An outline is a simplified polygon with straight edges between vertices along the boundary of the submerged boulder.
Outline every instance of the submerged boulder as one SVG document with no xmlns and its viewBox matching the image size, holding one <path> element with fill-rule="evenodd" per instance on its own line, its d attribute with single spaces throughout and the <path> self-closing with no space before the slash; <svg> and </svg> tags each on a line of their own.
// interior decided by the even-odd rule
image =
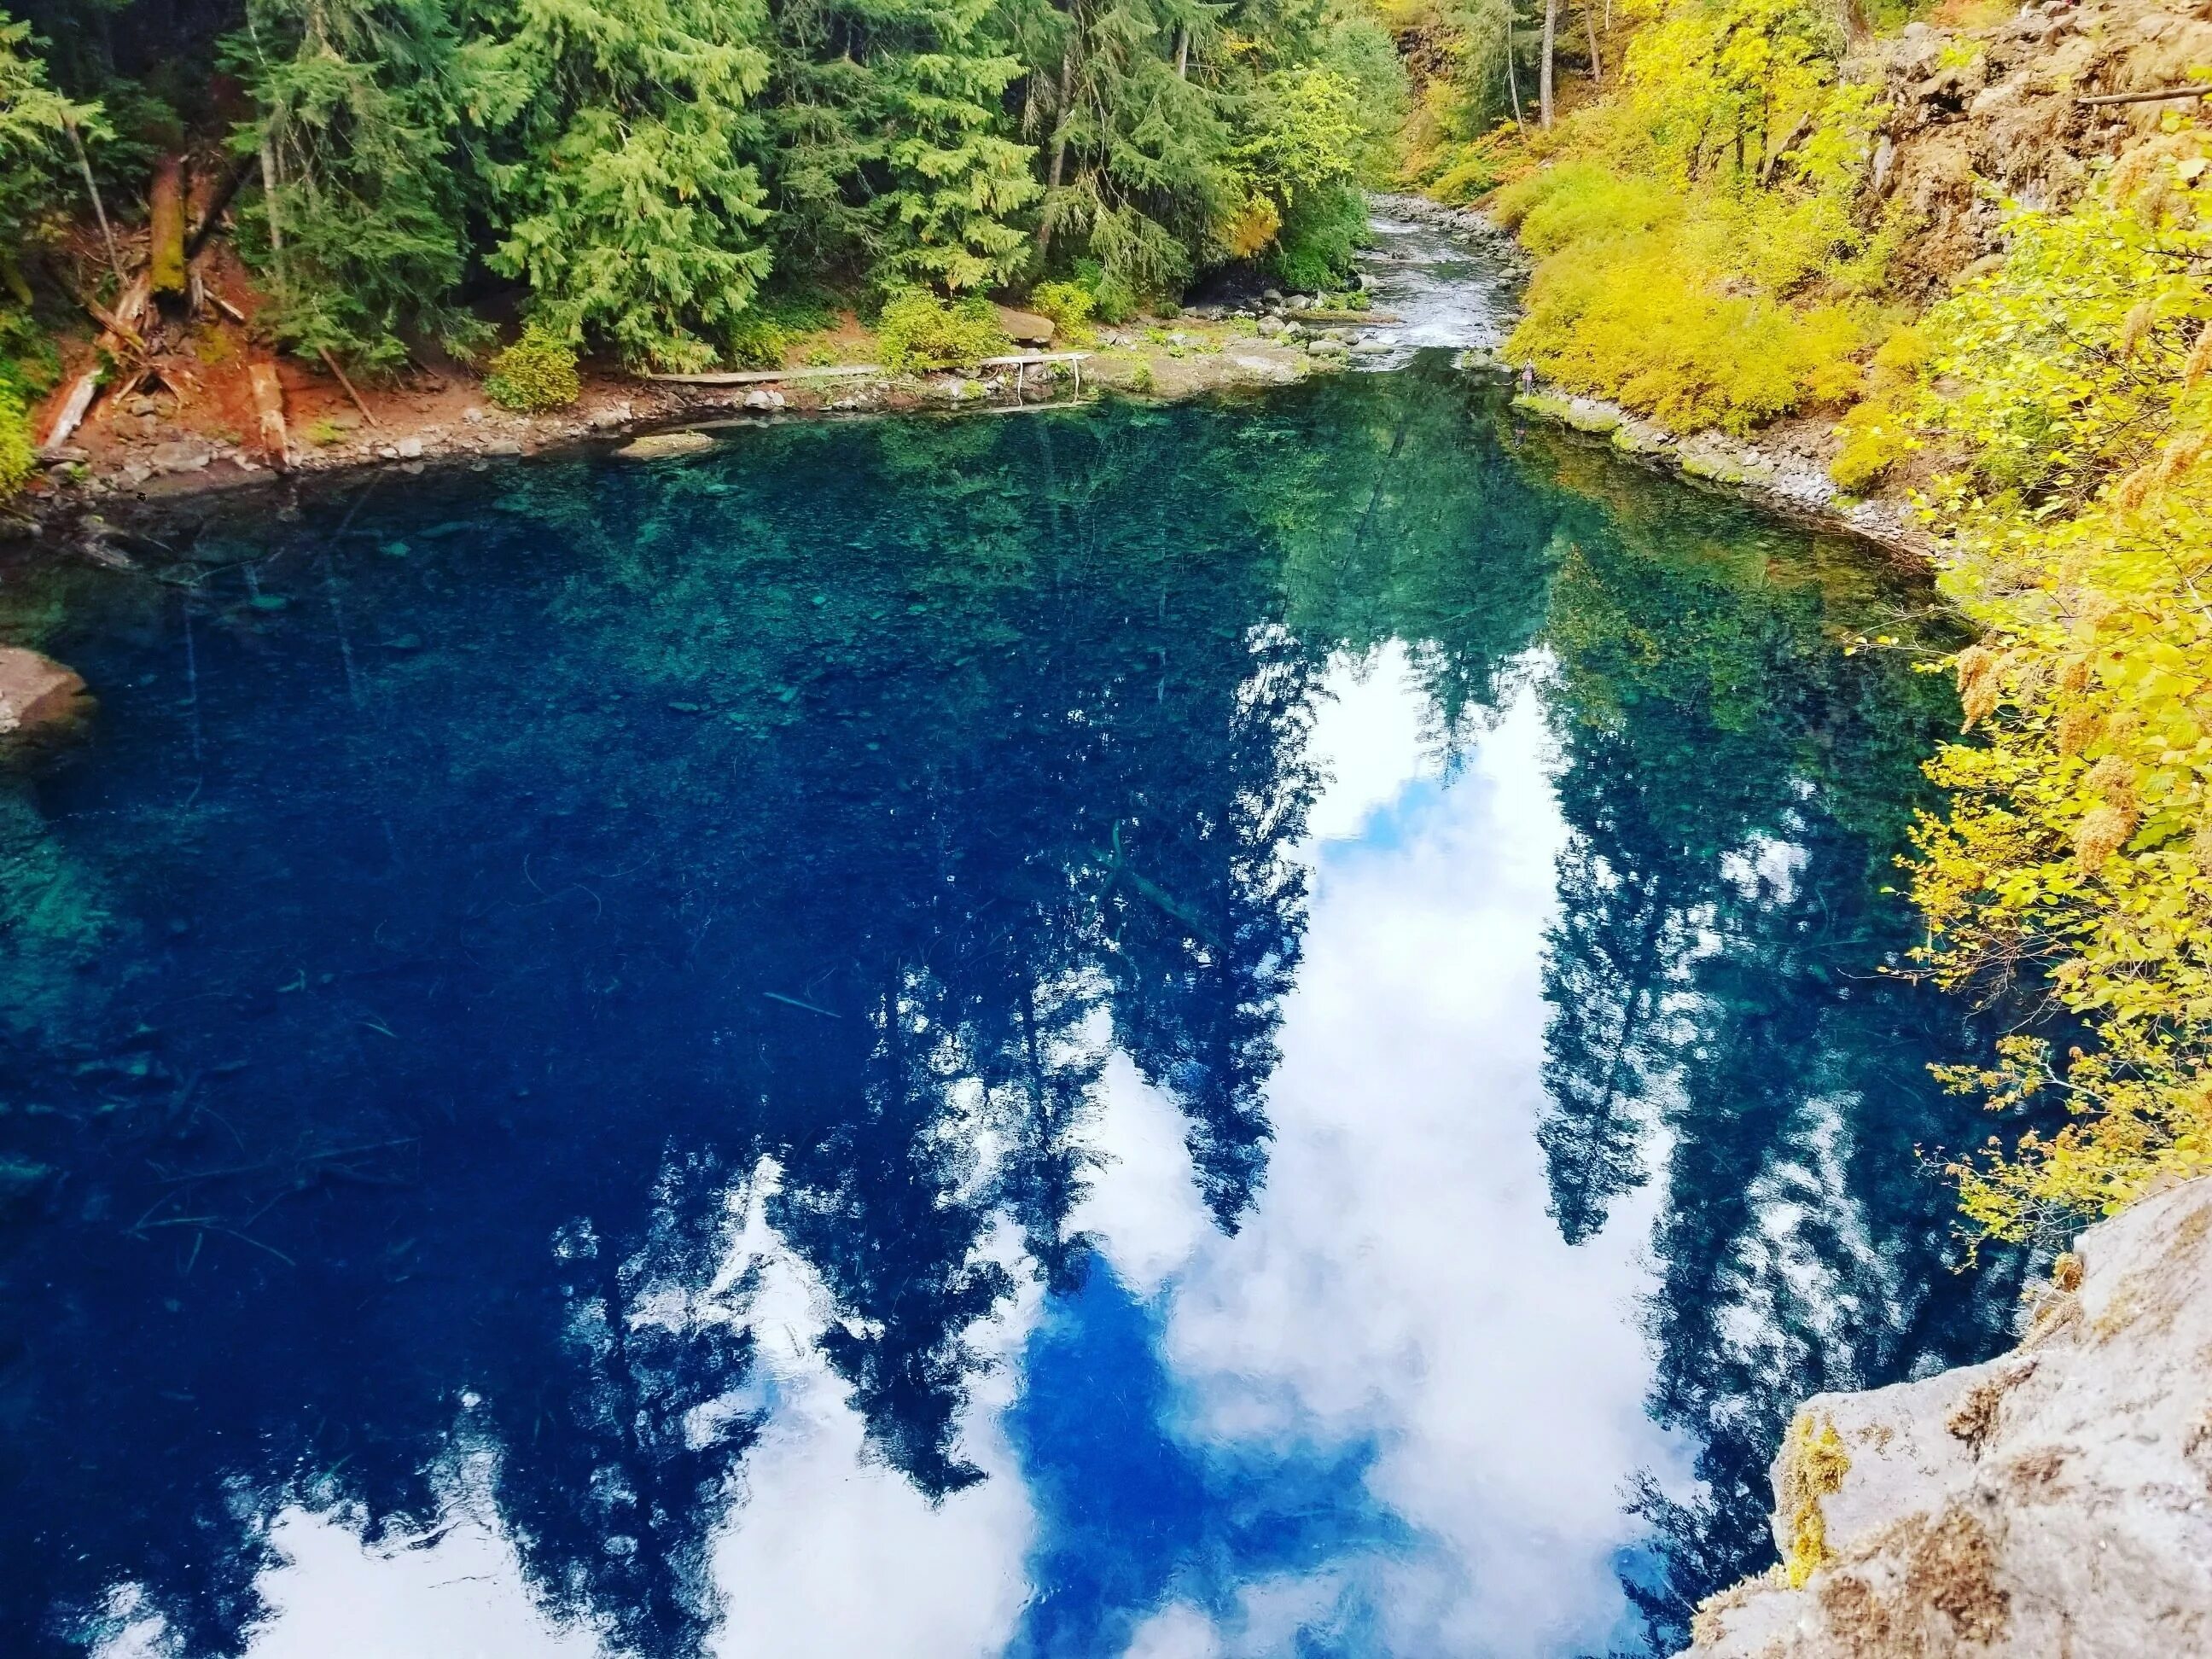
<svg viewBox="0 0 2212 1659">
<path fill-rule="evenodd" d="M 43 738 L 64 734 L 89 713 L 93 703 L 83 680 L 76 672 L 37 652 L 21 647 L 0 646 L 0 746 L 11 746 Z"/>
<path fill-rule="evenodd" d="M 617 459 L 636 461 L 648 460 L 696 453 L 714 447 L 715 440 L 707 433 L 695 429 L 641 434 L 614 453 Z"/>
<path fill-rule="evenodd" d="M 2057 1268 L 2019 1348 L 1991 1362 L 1869 1392 L 1816 1395 L 1799 1410 L 1775 1468 L 1775 1534 L 1785 1565 L 1706 1602 L 1692 1626 L 1694 1659 L 1948 1659 L 1998 1654 L 2096 1659 L 2212 1654 L 2212 1177 L 2178 1185 L 2089 1230 Z"/>
</svg>

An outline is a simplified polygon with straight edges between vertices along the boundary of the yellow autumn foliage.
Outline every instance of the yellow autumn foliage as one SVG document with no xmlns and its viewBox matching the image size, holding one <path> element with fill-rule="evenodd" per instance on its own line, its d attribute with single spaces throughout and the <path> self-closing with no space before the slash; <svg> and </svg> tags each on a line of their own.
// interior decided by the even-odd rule
<svg viewBox="0 0 2212 1659">
<path fill-rule="evenodd" d="M 1845 404 L 1862 390 L 1861 360 L 1896 324 L 1871 298 L 1899 226 L 1856 211 L 1856 197 L 1881 111 L 1875 89 L 1839 77 L 1840 38 L 1829 9 L 1790 0 L 1632 0 L 1638 23 L 1615 95 L 1529 143 L 1532 160 L 1495 197 L 1495 213 L 1540 259 L 1507 352 L 1570 391 L 1606 397 L 1681 430 L 1717 426 L 1740 432 L 1802 409 Z"/>
<path fill-rule="evenodd" d="M 2067 1121 L 1954 1164 L 1968 1216 L 1992 1236 L 2023 1240 L 2122 1206 L 2160 1177 L 2212 1171 L 2212 211 L 2201 140 L 2188 131 L 2123 161 L 2096 191 L 2064 212 L 2013 211 L 2004 263 L 1931 310 L 1916 441 L 1952 444 L 1967 464 L 1930 493 L 1926 511 L 1946 542 L 1947 586 L 1987 630 L 1983 643 L 1956 659 L 1963 708 L 1977 739 L 1948 745 L 1929 765 L 1952 808 L 1919 823 L 1913 890 L 1929 926 L 1924 960 L 1941 983 L 1990 989 L 2013 982 L 2053 997 L 2093 1038 L 2060 1055 L 2034 1036 L 2008 1037 L 1992 1066 L 1954 1068 L 1947 1080 L 2012 1115 L 2063 1102 Z"/>
</svg>

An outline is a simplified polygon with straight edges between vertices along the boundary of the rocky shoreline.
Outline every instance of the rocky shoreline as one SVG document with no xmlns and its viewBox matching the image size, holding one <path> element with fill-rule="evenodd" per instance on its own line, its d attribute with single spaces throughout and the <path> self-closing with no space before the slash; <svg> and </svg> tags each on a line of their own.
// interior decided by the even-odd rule
<svg viewBox="0 0 2212 1659">
<path fill-rule="evenodd" d="M 1826 461 L 1833 447 L 1825 422 L 1816 418 L 1779 423 L 1753 442 L 1713 429 L 1677 434 L 1619 404 L 1539 380 L 1517 393 L 1513 406 L 1524 414 L 1609 443 L 1616 452 L 1653 467 L 1755 501 L 1771 513 L 1809 527 L 1846 534 L 1916 560 L 1930 560 L 1935 547 L 1906 501 L 1886 497 L 1856 499 L 1843 495 L 1828 475 Z M 1510 234 L 1479 211 L 1413 197 L 1390 196 L 1376 198 L 1390 213 L 1479 240 L 1493 260 L 1524 281 L 1534 263 Z M 1462 358 L 1470 369 L 1509 377 L 1516 370 L 1493 353 L 1476 348 Z"/>
<path fill-rule="evenodd" d="M 455 375 L 380 394 L 359 407 L 338 401 L 335 388 L 307 387 L 283 467 L 272 465 L 233 434 L 183 429 L 154 398 L 133 398 L 90 442 L 58 450 L 0 530 L 123 563 L 132 536 L 155 534 L 163 518 L 198 496 L 347 473 L 465 465 L 477 470 L 536 455 L 625 444 L 637 459 L 669 448 L 659 434 L 752 421 L 932 411 L 997 411 L 1072 403 L 1102 392 L 1166 402 L 1234 388 L 1277 386 L 1345 366 L 1374 345 L 1362 313 L 1317 317 L 1274 298 L 1267 305 L 1198 307 L 1182 317 L 1103 331 L 1096 346 L 1054 362 L 908 375 L 858 369 L 804 370 L 730 386 L 703 386 L 614 375 L 588 376 L 574 404 L 534 416 L 491 407 L 473 379 Z M 1638 461 L 1753 500 L 1781 516 L 1925 560 L 1932 545 L 1900 502 L 1841 497 L 1803 429 L 1776 434 L 1798 447 L 1741 441 L 1716 431 L 1674 434 L 1616 404 L 1538 382 L 1513 399 L 1521 412 L 1601 441 Z M 1474 240 L 1504 278 L 1498 295 L 1508 301 L 1531 264 L 1513 238 L 1479 212 L 1412 196 L 1378 196 L 1381 210 Z M 1511 374 L 1490 348 L 1469 346 L 1460 360 L 1473 373 Z"/>
<path fill-rule="evenodd" d="M 915 375 L 868 373 L 827 380 L 804 375 L 732 386 L 704 386 L 612 377 L 592 378 L 574 405 L 541 415 L 514 414 L 489 406 L 472 384 L 377 399 L 377 414 L 341 410 L 303 423 L 315 437 L 294 442 L 282 468 L 258 458 L 241 442 L 168 428 L 154 410 L 123 410 L 112 424 L 143 421 L 144 432 L 122 432 L 98 450 L 64 446 L 17 504 L 12 530 L 54 545 L 100 538 L 102 525 L 152 526 L 167 511 L 203 495 L 386 468 L 414 476 L 434 465 L 485 469 L 497 462 L 635 440 L 646 434 L 744 421 L 942 410 L 1006 410 L 1073 403 L 1104 390 L 1166 398 L 1237 386 L 1283 385 L 1343 361 L 1305 339 L 1261 338 L 1195 323 L 1175 327 L 1164 340 L 1111 343 L 1070 361 Z"/>
</svg>

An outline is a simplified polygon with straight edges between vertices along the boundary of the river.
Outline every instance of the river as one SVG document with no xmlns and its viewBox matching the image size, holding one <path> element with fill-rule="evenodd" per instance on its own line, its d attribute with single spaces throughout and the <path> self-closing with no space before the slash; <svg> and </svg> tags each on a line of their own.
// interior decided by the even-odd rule
<svg viewBox="0 0 2212 1659">
<path fill-rule="evenodd" d="M 1486 343 L 1498 318 L 1449 265 L 1496 273 L 1441 230 L 1385 216 L 1376 300 L 1401 317 L 1358 373 L 1202 404 L 750 428 L 695 459 L 635 467 L 592 454 L 237 501 L 193 522 L 167 582 L 57 564 L 12 575 L 3 628 L 81 668 L 103 705 L 86 742 L 0 783 L 0 1647 L 12 1654 L 281 1656 L 1648 1655 L 1676 1643 L 1697 1598 L 1770 1560 L 1764 1467 L 1797 1399 L 1984 1357 L 2005 1340 L 2014 1280 L 1961 1270 L 1950 1197 L 1920 1157 L 1982 1133 L 1924 1070 L 1979 1041 L 1963 1006 L 1894 975 L 1914 937 L 1894 868 L 1952 694 L 1913 663 L 1950 641 L 1916 576 L 1520 421 L 1438 347 Z"/>
</svg>

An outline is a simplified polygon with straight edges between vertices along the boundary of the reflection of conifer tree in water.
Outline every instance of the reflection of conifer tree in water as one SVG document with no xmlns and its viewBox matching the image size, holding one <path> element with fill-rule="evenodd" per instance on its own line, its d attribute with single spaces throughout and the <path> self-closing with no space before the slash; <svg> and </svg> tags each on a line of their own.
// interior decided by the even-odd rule
<svg viewBox="0 0 2212 1659">
<path fill-rule="evenodd" d="M 1498 441 L 1483 384 L 1439 366 L 1423 365 L 1389 378 L 1378 391 L 1345 379 L 1314 385 L 1297 415 L 1313 429 L 1294 446 L 1264 430 L 1248 440 L 1255 449 L 1265 443 L 1265 465 L 1246 469 L 1253 515 L 1281 549 L 1288 624 L 1300 638 L 1364 657 L 1390 640 L 1404 641 L 1432 708 L 1433 738 L 1449 748 L 1502 702 L 1504 678 L 1538 633 L 1554 563 L 1552 527 L 1561 505 Z"/>
<path fill-rule="evenodd" d="M 554 1598 L 610 1622 L 615 1644 L 644 1652 L 694 1651 L 718 1615 L 706 1578 L 708 1538 L 723 1474 L 749 1432 L 741 1424 L 707 1432 L 698 1415 L 742 1382 L 750 1354 L 750 1335 L 740 1321 L 742 1285 L 721 1298 L 710 1294 L 726 1243 L 731 1173 L 710 1155 L 672 1156 L 659 1180 L 642 1239 L 619 1261 L 587 1222 L 565 1227 L 553 1242 L 567 1322 L 560 1337 L 567 1363 L 544 1365 L 536 1391 L 489 1404 L 505 1433 L 499 1504 L 533 1574 Z"/>
<path fill-rule="evenodd" d="M 1545 1034 L 1546 1114 L 1537 1130 L 1551 1188 L 1550 1212 L 1568 1243 L 1580 1243 L 1603 1227 L 1612 1200 L 1645 1180 L 1642 1156 L 1653 1091 L 1663 1081 L 1674 1036 L 1665 1018 L 1669 975 L 1683 948 L 1678 902 L 1680 849 L 1666 845 L 1644 808 L 1632 750 L 1618 732 L 1584 727 L 1571 732 L 1558 784 L 1563 815 L 1576 831 L 1558 860 L 1559 916 L 1546 939 L 1545 984 L 1550 1013 Z"/>
<path fill-rule="evenodd" d="M 1268 1127 L 1264 1096 L 1276 1063 L 1281 998 L 1295 977 L 1304 922 L 1305 870 L 1285 854 L 1300 836 L 1316 781 L 1302 753 L 1310 724 L 1314 665 L 1310 653 L 1272 630 L 1253 645 L 1250 670 L 1220 728 L 1190 732 L 1205 747 L 1176 772 L 1182 789 L 1166 799 L 1149 792 L 1127 830 L 1117 823 L 1099 870 L 1116 1036 L 1148 1081 L 1172 1098 L 1188 1121 L 1187 1140 L 1200 1188 L 1218 1224 L 1232 1232 L 1262 1180 Z"/>
<path fill-rule="evenodd" d="M 1653 1416 L 1697 1437 L 1703 1496 L 1676 1502 L 1644 1482 L 1634 1506 L 1653 1528 L 1661 1570 L 1624 1576 L 1661 1652 L 1679 1645 L 1697 1599 L 1768 1560 L 1766 1468 L 1790 1410 L 1808 1392 L 1897 1377 L 1920 1363 L 1977 1358 L 2002 1332 L 1994 1297 L 1952 1274 L 1948 1194 L 1913 1169 L 1912 1145 L 1956 1140 L 1965 1124 L 1925 1074 L 1923 1062 L 1958 1048 L 1955 1010 L 1877 971 L 1909 941 L 1906 917 L 1875 889 L 1919 783 L 1911 757 L 1943 724 L 1939 693 L 1888 659 L 1843 659 L 1831 632 L 1864 623 L 1870 601 L 1814 554 L 1787 567 L 1729 556 L 1696 518 L 1659 527 L 1619 513 L 1578 527 L 1547 631 L 1561 667 L 1547 694 L 1563 755 L 1559 798 L 1572 836 L 1559 871 L 1565 915 L 1548 939 L 1546 1149 L 1557 1220 L 1571 1241 L 1601 1228 L 1609 1200 L 1646 1179 L 1645 1147 L 1668 1148 L 1655 1247 L 1663 1282 L 1650 1304 L 1659 1364 Z"/>
</svg>

